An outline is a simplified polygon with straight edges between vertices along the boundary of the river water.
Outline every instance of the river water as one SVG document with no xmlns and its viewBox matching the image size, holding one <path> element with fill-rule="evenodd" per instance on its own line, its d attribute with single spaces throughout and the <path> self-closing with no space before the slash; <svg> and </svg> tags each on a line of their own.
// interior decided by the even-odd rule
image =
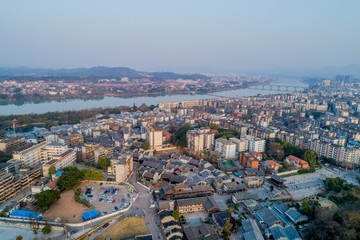
<svg viewBox="0 0 360 240">
<path fill-rule="evenodd" d="M 184 94 L 166 95 L 119 97 L 107 97 L 91 99 L 68 99 L 52 101 L 48 101 L 36 103 L 32 102 L 20 104 L 11 103 L 6 105 L 0 105 L 0 115 L 12 115 L 35 113 L 42 113 L 59 111 L 78 110 L 103 107 L 132 106 L 134 105 L 139 106 L 144 103 L 147 105 L 156 105 L 162 102 L 179 102 L 189 100 L 218 98 L 218 96 L 229 97 L 255 96 L 259 94 L 266 95 L 266 94 L 287 93 L 284 91 L 274 91 L 259 89 L 248 89 L 239 89 L 203 94 Z M 287 85 L 306 86 L 308 85 L 297 80 L 286 81 L 281 81 L 273 82 L 282 85 Z"/>
</svg>

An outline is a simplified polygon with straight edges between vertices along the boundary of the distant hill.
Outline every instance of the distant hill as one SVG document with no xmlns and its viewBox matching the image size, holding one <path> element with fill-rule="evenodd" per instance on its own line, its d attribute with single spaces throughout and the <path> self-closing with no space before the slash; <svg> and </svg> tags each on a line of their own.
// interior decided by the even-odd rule
<svg viewBox="0 0 360 240">
<path fill-rule="evenodd" d="M 200 74 L 193 74 L 189 75 L 185 74 L 180 74 L 169 72 L 143 72 L 137 71 L 133 69 L 124 67 L 99 67 L 85 68 L 63 69 L 37 69 L 22 67 L 17 68 L 0 68 L 0 76 L 49 76 L 58 77 L 93 77 L 114 78 L 118 78 L 127 77 L 131 79 L 136 78 L 148 77 L 154 80 L 171 79 L 176 79 L 180 78 L 189 79 L 207 79 L 208 77 L 204 75 Z"/>
</svg>

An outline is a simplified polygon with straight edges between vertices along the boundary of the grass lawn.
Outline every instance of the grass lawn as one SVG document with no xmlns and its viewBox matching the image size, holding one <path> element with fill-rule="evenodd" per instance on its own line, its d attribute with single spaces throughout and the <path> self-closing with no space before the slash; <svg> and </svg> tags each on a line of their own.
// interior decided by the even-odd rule
<svg viewBox="0 0 360 240">
<path fill-rule="evenodd" d="M 131 218 L 127 218 L 115 224 L 95 239 L 98 240 L 103 240 L 107 237 L 109 237 L 112 239 L 118 239 L 135 236 L 138 235 L 148 234 L 148 230 L 142 217 L 131 217 Z"/>
</svg>

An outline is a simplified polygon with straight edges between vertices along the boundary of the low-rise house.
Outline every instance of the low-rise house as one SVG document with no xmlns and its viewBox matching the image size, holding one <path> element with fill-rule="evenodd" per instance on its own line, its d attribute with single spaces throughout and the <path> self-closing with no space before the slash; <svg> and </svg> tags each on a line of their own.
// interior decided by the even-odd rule
<svg viewBox="0 0 360 240">
<path fill-rule="evenodd" d="M 304 160 L 292 155 L 288 155 L 290 156 L 286 157 L 285 161 L 289 162 L 290 163 L 296 167 L 297 168 L 301 169 L 305 169 L 309 168 L 309 163 L 305 161 Z"/>
<path fill-rule="evenodd" d="M 237 193 L 233 193 L 231 197 L 232 201 L 234 204 L 241 203 L 247 200 L 252 199 L 258 200 L 259 199 L 258 195 L 249 193 L 250 192 L 235 192 Z"/>
<path fill-rule="evenodd" d="M 178 199 L 196 197 L 208 196 L 212 195 L 213 190 L 209 184 L 203 185 L 190 186 L 185 184 L 165 184 L 160 190 L 160 194 L 162 198 L 171 199 Z"/>
<path fill-rule="evenodd" d="M 213 221 L 215 225 L 216 225 L 219 230 L 221 230 L 225 227 L 226 223 L 230 221 L 231 216 L 228 211 L 223 211 L 221 212 L 213 213 L 212 216 Z"/>
<path fill-rule="evenodd" d="M 254 219 L 250 218 L 243 221 L 242 220 L 243 232 L 244 240 L 264 240 L 264 238 L 259 227 Z"/>
<path fill-rule="evenodd" d="M 211 224 L 200 223 L 202 224 L 198 227 L 191 226 L 184 228 L 184 236 L 186 240 L 219 240 L 221 239 L 218 235 Z"/>
<path fill-rule="evenodd" d="M 273 174 L 270 176 L 270 180 L 269 181 L 275 185 L 279 187 L 283 187 L 285 180 L 284 180 L 279 176 L 275 174 Z"/>
<path fill-rule="evenodd" d="M 267 168 L 273 169 L 273 170 L 277 172 L 278 170 L 281 166 L 282 165 L 272 160 L 266 160 L 265 164 Z"/>
<path fill-rule="evenodd" d="M 209 213 L 212 213 L 220 210 L 219 206 L 217 204 L 214 199 L 210 196 L 206 197 L 190 198 L 176 200 L 177 207 L 179 211 L 181 214 L 185 213 L 198 212 L 205 211 Z"/>
<path fill-rule="evenodd" d="M 276 224 L 279 224 L 284 225 L 284 220 L 280 218 L 280 216 L 274 212 L 275 211 L 270 208 L 264 207 L 265 208 L 258 209 L 255 213 L 254 215 L 256 220 L 260 223 L 259 224 L 264 226 L 264 228 L 266 227 L 270 227 Z"/>
<path fill-rule="evenodd" d="M 294 226 L 292 225 L 284 226 L 286 227 L 279 225 L 275 225 L 271 227 L 270 228 L 270 229 L 272 236 L 274 240 L 302 240 L 302 239 Z"/>
<path fill-rule="evenodd" d="M 242 192 L 246 191 L 247 188 L 245 184 L 239 184 L 235 182 L 231 182 L 229 183 L 225 183 L 223 187 L 224 192 L 231 193 L 237 192 L 241 191 Z"/>
</svg>

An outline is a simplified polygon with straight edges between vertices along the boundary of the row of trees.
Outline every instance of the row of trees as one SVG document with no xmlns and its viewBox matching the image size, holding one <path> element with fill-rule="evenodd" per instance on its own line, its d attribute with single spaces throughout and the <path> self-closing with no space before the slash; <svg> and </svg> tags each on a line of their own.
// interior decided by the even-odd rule
<svg viewBox="0 0 360 240">
<path fill-rule="evenodd" d="M 74 188 L 79 185 L 80 181 L 83 179 L 100 180 L 104 178 L 102 171 L 98 171 L 94 170 L 86 169 L 79 170 L 76 166 L 70 166 L 63 169 L 64 173 L 61 175 L 57 185 L 58 185 L 60 191 L 73 189 Z"/>
<path fill-rule="evenodd" d="M 100 180 L 102 180 L 104 177 L 102 171 L 96 171 L 95 169 L 89 170 L 91 169 L 82 169 L 81 172 L 82 175 L 82 179 Z"/>
</svg>

